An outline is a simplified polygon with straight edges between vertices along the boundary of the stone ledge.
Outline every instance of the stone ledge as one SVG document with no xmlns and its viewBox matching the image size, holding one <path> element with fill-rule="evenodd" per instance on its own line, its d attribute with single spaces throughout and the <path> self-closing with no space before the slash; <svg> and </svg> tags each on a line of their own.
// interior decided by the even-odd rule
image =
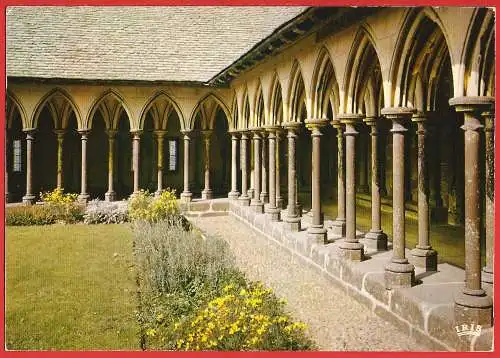
<svg viewBox="0 0 500 358">
<path fill-rule="evenodd" d="M 374 254 L 361 263 L 353 263 L 338 256 L 338 242 L 325 245 L 316 243 L 307 239 L 307 217 L 302 220 L 302 229 L 299 233 L 285 230 L 282 222 L 273 222 L 265 215 L 258 214 L 245 207 L 229 202 L 229 214 L 248 225 L 254 230 L 314 268 L 336 286 L 341 286 L 352 297 L 372 310 L 378 315 L 391 322 L 411 336 L 431 349 L 440 351 L 445 350 L 454 351 L 458 341 L 454 325 L 453 304 L 452 293 L 463 284 L 463 270 L 440 263 L 437 273 L 428 276 L 417 270 L 416 274 L 420 279 L 420 284 L 409 289 L 386 290 L 384 283 L 384 267 L 391 255 L 390 251 Z M 485 335 L 471 342 L 471 348 L 478 350 L 487 350 L 486 347 L 491 347 L 492 335 L 485 329 Z"/>
</svg>

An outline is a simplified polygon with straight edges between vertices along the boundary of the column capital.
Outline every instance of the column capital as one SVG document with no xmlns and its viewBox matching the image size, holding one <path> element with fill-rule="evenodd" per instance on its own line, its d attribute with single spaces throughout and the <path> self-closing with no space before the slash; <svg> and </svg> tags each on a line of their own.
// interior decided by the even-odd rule
<svg viewBox="0 0 500 358">
<path fill-rule="evenodd" d="M 108 136 L 109 139 L 113 139 L 116 135 L 118 132 L 117 130 L 109 129 L 107 130 L 106 131 L 106 132 Z"/>
<path fill-rule="evenodd" d="M 55 128 L 54 133 L 57 135 L 58 139 L 63 137 L 66 132 L 66 130 L 64 129 L 56 129 Z"/>
<path fill-rule="evenodd" d="M 85 139 L 86 140 L 91 131 L 90 129 L 86 128 L 84 129 L 78 129 L 78 133 L 81 135 L 82 139 Z"/>
<path fill-rule="evenodd" d="M 333 127 L 338 130 L 338 129 L 342 129 L 344 126 L 343 122 L 342 124 L 340 120 L 340 119 L 336 118 L 338 119 L 334 119 L 330 121 L 330 125 L 332 125 L 332 127 Z"/>
<path fill-rule="evenodd" d="M 135 130 L 130 130 L 130 132 L 132 135 L 134 140 L 136 140 L 140 139 L 141 134 L 142 136 L 143 131 L 139 129 Z"/>
<path fill-rule="evenodd" d="M 201 132 L 202 136 L 206 139 L 209 139 L 213 133 L 213 130 L 211 129 L 203 129 L 205 130 L 201 130 Z"/>
<path fill-rule="evenodd" d="M 454 97 L 449 100 L 449 106 L 455 107 L 455 111 L 460 112 L 478 112 L 480 113 L 494 108 L 495 98 L 488 96 L 465 96 L 461 97 Z"/>
<path fill-rule="evenodd" d="M 280 129 L 280 127 L 275 125 L 269 125 L 264 127 L 264 128 L 268 133 L 268 137 L 272 139 L 275 138 L 276 138 L 277 134 L 276 132 Z"/>
<path fill-rule="evenodd" d="M 240 129 L 239 132 L 241 134 L 241 138 L 242 140 L 246 140 L 250 139 L 251 135 L 251 134 L 248 129 Z"/>
<path fill-rule="evenodd" d="M 25 128 L 27 129 L 23 129 L 23 131 L 26 135 L 26 139 L 29 140 L 34 140 L 34 136 L 37 131 L 37 129 L 35 128 Z"/>
<path fill-rule="evenodd" d="M 411 118 L 411 121 L 417 123 L 423 122 L 427 122 L 430 116 L 429 114 L 421 111 L 414 112 Z"/>
<path fill-rule="evenodd" d="M 388 107 L 381 110 L 381 114 L 390 120 L 403 120 L 411 118 L 411 117 L 416 111 L 415 109 L 407 107 Z"/>
<path fill-rule="evenodd" d="M 232 139 L 236 139 L 241 135 L 241 131 L 237 129 L 230 129 L 229 131 L 228 129 L 228 134 L 230 134 L 232 138 Z"/>
<path fill-rule="evenodd" d="M 153 132 L 156 137 L 159 138 L 163 138 L 167 133 L 167 131 L 165 130 L 154 130 Z"/>
<path fill-rule="evenodd" d="M 362 121 L 368 126 L 375 126 L 377 125 L 379 120 L 380 120 L 378 116 L 366 116 Z"/>
<path fill-rule="evenodd" d="M 338 114 L 337 118 L 341 123 L 346 124 L 355 125 L 362 122 L 363 118 L 365 118 L 366 117 L 362 114 L 347 113 L 343 114 Z"/>
<path fill-rule="evenodd" d="M 295 132 L 299 130 L 302 124 L 300 122 L 296 122 L 290 121 L 289 122 L 285 122 L 282 124 L 284 128 L 290 132 L 291 131 Z"/>
<path fill-rule="evenodd" d="M 328 124 L 328 120 L 325 118 L 309 118 L 304 121 L 306 128 L 312 131 L 315 130 L 319 130 L 324 127 Z"/>
</svg>

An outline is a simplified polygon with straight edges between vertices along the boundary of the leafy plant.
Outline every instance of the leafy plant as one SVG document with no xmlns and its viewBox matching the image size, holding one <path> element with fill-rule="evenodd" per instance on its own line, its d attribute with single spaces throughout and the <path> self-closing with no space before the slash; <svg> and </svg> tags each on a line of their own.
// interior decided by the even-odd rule
<svg viewBox="0 0 500 358">
<path fill-rule="evenodd" d="M 58 203 L 56 204 L 65 203 L 72 203 L 76 201 L 78 197 L 78 194 L 74 193 L 64 193 L 64 189 L 62 188 L 57 188 L 52 191 L 46 192 L 41 192 L 40 195 L 41 200 L 46 203 Z"/>
<path fill-rule="evenodd" d="M 129 200 L 129 205 L 128 210 L 130 221 L 137 221 L 158 222 L 164 220 L 168 220 L 178 215 L 179 213 L 179 209 L 175 193 L 175 190 L 168 189 L 161 192 L 160 196 L 154 196 L 147 191 L 141 190 L 140 192 L 133 194 Z"/>
<path fill-rule="evenodd" d="M 108 224 L 123 223 L 128 221 L 128 213 L 127 202 L 125 201 L 107 202 L 97 199 L 90 201 L 87 205 L 83 219 L 85 224 Z"/>
</svg>

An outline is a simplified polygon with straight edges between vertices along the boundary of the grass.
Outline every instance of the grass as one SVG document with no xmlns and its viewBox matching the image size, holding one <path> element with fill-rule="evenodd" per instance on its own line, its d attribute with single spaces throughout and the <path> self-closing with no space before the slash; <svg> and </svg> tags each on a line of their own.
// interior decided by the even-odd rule
<svg viewBox="0 0 500 358">
<path fill-rule="evenodd" d="M 132 250 L 132 233 L 127 225 L 86 225 L 78 224 L 20 227 L 6 227 L 6 349 L 15 350 L 139 350 L 139 328 L 135 313 L 137 307 L 135 273 Z"/>
</svg>

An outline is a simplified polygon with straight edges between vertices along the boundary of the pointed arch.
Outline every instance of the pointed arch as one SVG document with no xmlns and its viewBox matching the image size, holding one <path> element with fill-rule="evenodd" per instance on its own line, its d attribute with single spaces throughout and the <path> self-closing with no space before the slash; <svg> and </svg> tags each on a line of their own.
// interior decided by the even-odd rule
<svg viewBox="0 0 500 358">
<path fill-rule="evenodd" d="M 233 128 L 236 129 L 240 128 L 239 119 L 238 102 L 235 94 L 233 97 L 232 112 L 233 124 Z"/>
<path fill-rule="evenodd" d="M 213 92 L 210 92 L 204 96 L 200 99 L 190 115 L 189 128 L 193 128 L 195 123 L 196 117 L 199 111 L 202 110 L 202 107 L 207 100 L 213 100 L 222 110 L 225 114 L 228 126 L 230 129 L 234 128 L 232 119 L 231 112 L 225 103 Z M 213 118 L 210 118 L 209 127 L 213 127 Z"/>
<path fill-rule="evenodd" d="M 305 111 L 306 118 L 308 116 L 306 102 L 305 86 L 299 62 L 295 60 L 292 66 L 290 78 L 291 85 L 289 87 L 288 94 L 289 104 L 290 102 L 288 117 L 289 121 L 294 122 L 301 122 L 301 114 Z"/>
<path fill-rule="evenodd" d="M 181 129 L 183 129 L 186 127 L 183 115 L 181 110 L 179 106 L 175 100 L 168 94 L 162 90 L 156 92 L 145 104 L 141 110 L 139 120 L 139 128 L 142 129 L 143 128 L 147 113 L 153 108 L 158 101 L 166 101 L 167 103 L 162 114 L 157 112 L 158 116 L 157 120 L 154 120 L 156 129 L 162 128 L 162 129 L 166 128 L 168 119 L 172 110 L 175 110 L 180 121 Z"/>
<path fill-rule="evenodd" d="M 123 97 L 116 89 L 111 88 L 106 90 L 99 96 L 95 99 L 91 106 L 89 111 L 83 128 L 91 128 L 95 112 L 97 111 L 99 107 L 106 99 L 110 97 L 117 101 L 120 106 L 114 109 L 113 114 L 109 116 L 109 120 L 107 124 L 109 128 L 118 129 L 118 122 L 121 116 L 121 111 L 125 111 L 127 115 L 129 122 L 130 129 L 133 127 L 133 119 L 130 112 L 129 107 L 126 103 Z"/>
<path fill-rule="evenodd" d="M 245 88 L 245 90 L 242 98 L 243 102 L 242 107 L 242 129 L 249 129 L 250 127 L 250 104 L 248 92 L 248 88 Z"/>
<path fill-rule="evenodd" d="M 50 100 L 56 96 L 61 96 L 68 103 L 76 117 L 77 123 L 81 125 L 81 115 L 78 107 L 73 99 L 69 93 L 65 90 L 59 87 L 56 87 L 44 95 L 39 101 L 36 106 L 31 119 L 30 120 L 29 127 L 34 128 L 38 127 L 38 122 L 40 114 L 43 109 L 46 105 L 50 103 Z M 53 117 L 54 124 L 54 128 L 58 127 L 57 119 Z"/>
<path fill-rule="evenodd" d="M 449 49 L 447 37 L 440 19 L 436 12 L 430 8 L 410 9 L 406 15 L 398 38 L 390 68 L 390 79 L 392 83 L 392 95 L 395 106 L 407 106 L 414 107 L 417 102 L 421 110 L 433 110 L 433 95 L 436 91 L 435 85 L 440 81 L 435 80 L 441 71 L 441 65 L 449 59 L 448 63 L 453 63 Z M 414 98 L 418 92 L 422 93 L 422 98 Z M 416 93 L 417 78 L 420 87 Z M 439 62 L 439 66 L 434 65 Z"/>
<path fill-rule="evenodd" d="M 255 93 L 254 104 L 253 109 L 254 107 L 254 116 L 253 120 L 252 127 L 258 128 L 264 126 L 266 123 L 266 115 L 262 85 L 260 80 L 259 78 L 259 83 L 257 89 Z"/>
<path fill-rule="evenodd" d="M 283 121 L 284 108 L 283 101 L 283 96 L 282 87 L 277 73 L 275 70 L 271 84 L 271 89 L 270 112 L 270 125 L 280 125 Z"/>
<path fill-rule="evenodd" d="M 348 59 L 343 83 L 343 87 L 346 94 L 343 105 L 345 113 L 359 113 L 363 111 L 365 95 L 371 77 L 374 84 L 372 88 L 378 89 L 382 79 L 381 69 L 379 57 L 372 35 L 366 25 L 359 27 L 348 55 Z"/>
<path fill-rule="evenodd" d="M 312 116 L 316 118 L 327 118 L 328 106 L 330 104 L 334 120 L 338 112 L 340 103 L 339 100 L 339 88 L 331 57 L 327 49 L 323 46 L 320 50 L 317 58 L 313 74 L 313 79 L 311 84 L 312 112 Z"/>
<path fill-rule="evenodd" d="M 22 105 L 22 104 L 15 95 L 14 93 L 13 93 L 9 90 L 7 90 L 7 100 L 11 102 L 17 109 L 20 115 L 21 123 L 23 129 L 27 127 L 27 118 L 26 111 Z M 6 124 L 7 128 L 11 128 L 12 124 L 12 116 L 8 115 Z"/>
</svg>

